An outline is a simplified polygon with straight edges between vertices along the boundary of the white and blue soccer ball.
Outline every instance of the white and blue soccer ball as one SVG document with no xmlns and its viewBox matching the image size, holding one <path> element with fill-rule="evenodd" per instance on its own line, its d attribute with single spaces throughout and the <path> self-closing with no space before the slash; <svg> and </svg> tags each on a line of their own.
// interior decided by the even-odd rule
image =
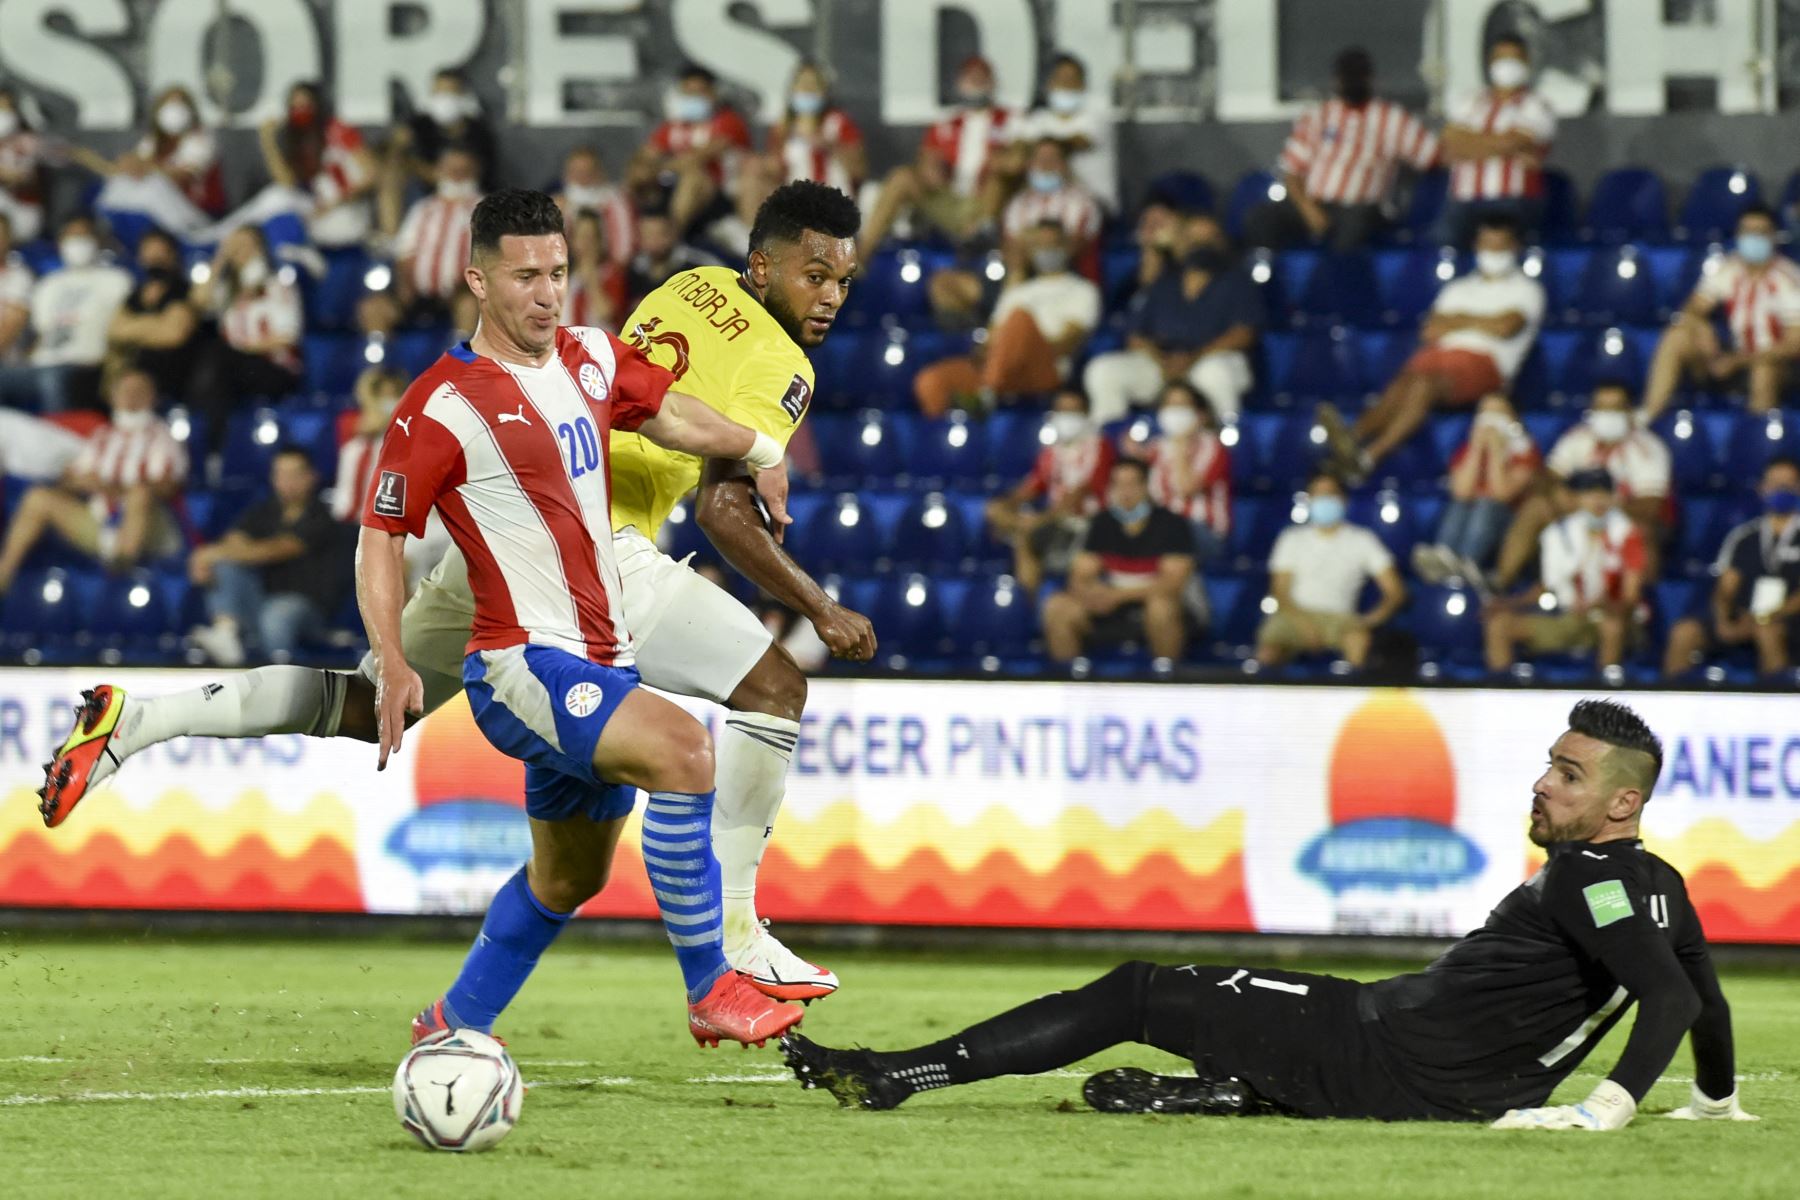
<svg viewBox="0 0 1800 1200">
<path fill-rule="evenodd" d="M 427 1148 L 459 1152 L 488 1150 L 498 1144 L 517 1123 L 525 1090 L 518 1068 L 503 1045 L 493 1037 L 468 1029 L 441 1031 L 416 1045 L 397 1066 L 393 1089 L 395 1109 L 402 1126 Z"/>
</svg>

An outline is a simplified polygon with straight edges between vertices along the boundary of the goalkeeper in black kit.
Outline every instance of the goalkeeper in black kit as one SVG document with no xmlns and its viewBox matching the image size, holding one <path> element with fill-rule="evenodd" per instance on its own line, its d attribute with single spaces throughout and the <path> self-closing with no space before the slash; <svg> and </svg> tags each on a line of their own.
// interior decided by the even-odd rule
<svg viewBox="0 0 1800 1200">
<path fill-rule="evenodd" d="M 1192 1061 L 1196 1075 L 1162 1076 L 1129 1067 L 1094 1075 L 1083 1088 L 1088 1103 L 1103 1111 L 1427 1120 L 1491 1121 L 1495 1129 L 1622 1129 L 1690 1031 L 1696 1070 L 1690 1103 L 1668 1115 L 1675 1118 L 1749 1120 L 1736 1095 L 1730 1014 L 1681 876 L 1638 840 L 1639 817 L 1662 768 L 1661 744 L 1635 712 L 1614 702 L 1586 701 L 1576 704 L 1532 792 L 1530 838 L 1549 852 L 1546 866 L 1504 898 L 1485 921 L 1421 972 L 1368 983 L 1289 971 L 1129 962 L 1081 989 L 1044 996 L 931 1045 L 893 1052 L 827 1049 L 793 1033 L 782 1042 L 787 1061 L 804 1086 L 828 1088 L 843 1105 L 890 1109 L 916 1093 L 999 1076 L 1052 1071 L 1122 1042 L 1146 1043 Z M 1635 1004 L 1637 1011 L 1625 1049 L 1607 1077 L 1580 1103 L 1545 1108 L 1553 1090 Z"/>
</svg>

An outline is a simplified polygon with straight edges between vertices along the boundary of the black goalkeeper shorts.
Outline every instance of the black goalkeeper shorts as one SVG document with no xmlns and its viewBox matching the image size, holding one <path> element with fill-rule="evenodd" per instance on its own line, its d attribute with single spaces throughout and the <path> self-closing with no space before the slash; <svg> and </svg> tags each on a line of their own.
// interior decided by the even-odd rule
<svg viewBox="0 0 1800 1200">
<path fill-rule="evenodd" d="M 1257 968 L 1190 965 L 1157 967 L 1148 998 L 1155 1023 L 1166 1028 L 1170 1011 L 1178 1007 L 1192 1015 L 1193 1042 L 1188 1054 L 1200 1075 L 1211 1078 L 1236 1076 L 1281 1110 L 1300 1116 L 1392 1120 L 1469 1119 L 1424 1100 L 1399 1079 L 1359 1013 L 1358 997 L 1366 985 L 1337 977 Z"/>
</svg>

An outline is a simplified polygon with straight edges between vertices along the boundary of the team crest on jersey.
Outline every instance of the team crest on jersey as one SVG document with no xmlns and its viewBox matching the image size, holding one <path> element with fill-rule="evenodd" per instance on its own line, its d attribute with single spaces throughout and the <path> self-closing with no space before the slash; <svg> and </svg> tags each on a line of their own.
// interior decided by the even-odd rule
<svg viewBox="0 0 1800 1200">
<path fill-rule="evenodd" d="M 592 714 L 599 706 L 605 694 L 597 684 L 587 681 L 581 681 L 572 686 L 565 695 L 565 708 L 573 717 L 584 718 Z"/>
<path fill-rule="evenodd" d="M 798 423 L 805 412 L 810 401 L 812 390 L 803 377 L 795 374 L 781 402 L 782 409 L 789 415 L 791 422 Z"/>
<path fill-rule="evenodd" d="M 602 371 L 594 362 L 582 363 L 578 373 L 578 382 L 583 392 L 595 402 L 603 402 L 606 398 L 605 380 Z"/>
<path fill-rule="evenodd" d="M 658 332 L 663 318 L 655 317 L 633 326 L 627 340 L 654 364 L 670 370 L 676 380 L 680 380 L 688 371 L 690 363 L 690 345 L 684 334 L 674 330 Z"/>
<path fill-rule="evenodd" d="M 383 471 L 380 476 L 373 500 L 373 510 L 376 515 L 395 518 L 404 518 L 406 505 L 406 476 L 396 471 Z"/>
</svg>

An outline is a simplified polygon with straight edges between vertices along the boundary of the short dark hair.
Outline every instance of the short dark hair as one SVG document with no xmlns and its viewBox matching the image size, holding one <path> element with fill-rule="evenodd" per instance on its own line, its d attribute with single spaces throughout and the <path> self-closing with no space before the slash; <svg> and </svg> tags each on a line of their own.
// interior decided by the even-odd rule
<svg viewBox="0 0 1800 1200">
<path fill-rule="evenodd" d="M 1778 467 L 1783 467 L 1800 473 L 1800 459 L 1790 455 L 1782 454 L 1773 456 L 1766 460 L 1764 464 L 1762 474 L 1766 476 L 1769 471 Z"/>
<path fill-rule="evenodd" d="M 1740 222 L 1748 217 L 1760 217 L 1766 219 L 1778 229 L 1781 225 L 1781 221 L 1774 209 L 1764 202 L 1758 200 L 1746 204 L 1738 213 L 1737 221 Z"/>
<path fill-rule="evenodd" d="M 73 212 L 65 216 L 57 227 L 59 233 L 67 230 L 71 225 L 84 224 L 97 232 L 100 228 L 99 221 L 93 213 L 84 210 Z"/>
<path fill-rule="evenodd" d="M 1497 230 L 1507 233 L 1516 241 L 1522 239 L 1522 227 L 1517 217 L 1507 212 L 1490 209 L 1477 220 L 1477 231 L 1490 230 Z"/>
<path fill-rule="evenodd" d="M 543 192 L 509 187 L 488 195 L 477 204 L 471 216 L 471 258 L 478 258 L 498 251 L 502 237 L 507 236 L 533 237 L 564 232 L 564 215 L 551 196 Z"/>
<path fill-rule="evenodd" d="M 1063 65 L 1072 65 L 1080 72 L 1085 80 L 1088 74 L 1086 64 L 1080 57 L 1066 51 L 1062 51 L 1055 54 L 1050 61 L 1048 70 L 1052 72 Z"/>
<path fill-rule="evenodd" d="M 1623 377 L 1615 375 L 1604 375 L 1593 380 L 1590 393 L 1590 402 L 1592 395 L 1605 390 L 1621 389 L 1629 394 L 1633 389 L 1631 382 Z"/>
<path fill-rule="evenodd" d="M 319 473 L 318 468 L 311 455 L 304 447 L 294 443 L 284 443 L 276 447 L 270 459 L 271 464 L 285 457 L 298 456 L 315 474 Z"/>
<path fill-rule="evenodd" d="M 1370 80 L 1375 74 L 1375 64 L 1370 52 L 1362 46 L 1353 45 L 1342 49 L 1335 57 L 1333 63 L 1333 75 L 1344 80 Z"/>
<path fill-rule="evenodd" d="M 1516 47 L 1526 58 L 1530 58 L 1530 49 L 1526 38 L 1521 34 L 1515 31 L 1508 31 L 1499 34 L 1491 39 L 1487 48 L 1490 55 L 1497 48 L 1504 45 Z"/>
<path fill-rule="evenodd" d="M 1647 801 L 1658 779 L 1663 763 L 1663 745 L 1638 714 L 1627 706 L 1614 701 L 1590 699 L 1576 703 L 1568 715 L 1569 730 L 1633 754 L 1646 756 L 1649 761 L 1647 779 L 1640 763 L 1638 772 L 1643 799 Z"/>
<path fill-rule="evenodd" d="M 749 249 L 767 251 L 773 243 L 796 243 L 808 229 L 835 239 L 854 239 L 861 230 L 861 213 L 852 198 L 837 188 L 813 180 L 794 180 L 779 187 L 768 196 L 757 210 L 749 240 Z"/>
<path fill-rule="evenodd" d="M 138 241 L 138 248 L 140 252 L 145 242 L 155 241 L 164 243 L 174 249 L 178 258 L 182 256 L 184 250 L 182 242 L 167 230 L 159 226 L 150 226 L 140 235 Z"/>
<path fill-rule="evenodd" d="M 1309 493 L 1313 490 L 1314 486 L 1321 481 L 1329 482 L 1342 494 L 1348 495 L 1348 490 L 1342 478 L 1335 472 L 1328 470 L 1317 470 L 1307 479 L 1307 489 Z"/>
<path fill-rule="evenodd" d="M 677 77 L 678 81 L 683 82 L 696 79 L 709 87 L 717 87 L 717 76 L 713 71 L 697 63 L 690 62 L 683 65 Z"/>
<path fill-rule="evenodd" d="M 1138 473 L 1142 479 L 1147 481 L 1149 476 L 1149 464 L 1140 458 L 1126 456 L 1122 456 L 1115 459 L 1109 472 L 1109 477 L 1123 469 L 1129 469 Z"/>
</svg>

